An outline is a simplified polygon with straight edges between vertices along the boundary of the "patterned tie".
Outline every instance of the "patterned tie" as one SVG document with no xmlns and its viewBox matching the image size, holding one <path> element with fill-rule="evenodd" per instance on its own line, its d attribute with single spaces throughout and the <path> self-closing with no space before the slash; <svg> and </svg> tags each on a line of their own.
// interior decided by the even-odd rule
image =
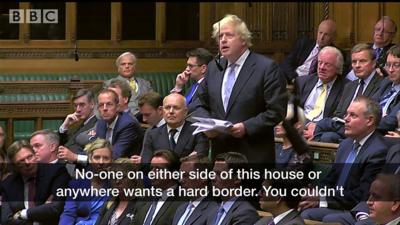
<svg viewBox="0 0 400 225">
<path fill-rule="evenodd" d="M 112 143 L 112 133 L 113 129 L 111 127 L 107 127 L 106 135 L 105 139 L 110 142 L 111 145 Z"/>
<path fill-rule="evenodd" d="M 129 82 L 129 84 L 133 92 L 136 93 L 137 91 L 137 83 L 133 77 Z"/>
<path fill-rule="evenodd" d="M 184 225 L 187 221 L 191 212 L 194 207 L 193 203 L 191 202 L 190 201 L 185 211 L 184 215 L 182 215 L 182 219 L 183 217 L 184 219 L 178 222 L 182 222 L 177 224 L 179 225 Z"/>
<path fill-rule="evenodd" d="M 229 101 L 230 96 L 235 82 L 235 69 L 237 65 L 238 64 L 232 64 L 229 66 L 230 70 L 227 76 L 227 78 L 225 84 L 224 94 L 225 96 L 223 100 L 223 105 L 226 112 L 227 110 L 227 109 Z"/>
<path fill-rule="evenodd" d="M 358 147 L 359 149 L 360 145 L 358 142 L 355 142 L 352 149 L 349 154 L 344 165 L 337 183 L 337 186 L 344 186 L 345 183 L 350 172 L 350 170 L 357 155 Z"/>
<path fill-rule="evenodd" d="M 186 96 L 186 103 L 189 104 L 191 102 L 194 95 L 196 91 L 199 84 L 197 83 L 199 82 L 195 82 L 192 86 L 189 93 Z"/>
<path fill-rule="evenodd" d="M 381 109 L 383 109 L 389 100 L 390 98 L 396 91 L 393 85 L 392 87 L 389 92 L 388 92 L 380 99 L 380 103 Z"/>
<path fill-rule="evenodd" d="M 28 186 L 28 206 L 29 208 L 33 208 L 35 205 L 35 200 L 34 202 L 36 190 L 35 181 L 35 177 L 32 177 L 27 180 Z"/>
<path fill-rule="evenodd" d="M 169 131 L 170 137 L 170 144 L 171 150 L 174 150 L 176 146 L 176 143 L 174 138 L 176 133 L 177 133 L 178 130 L 176 129 L 172 129 Z"/>
<path fill-rule="evenodd" d="M 364 80 L 360 79 L 359 82 L 359 86 L 356 96 L 357 97 L 361 95 L 362 95 L 364 87 Z"/>
<path fill-rule="evenodd" d="M 157 201 L 154 201 L 151 206 L 150 209 L 150 210 L 147 217 L 146 217 L 145 221 L 143 225 L 150 225 L 153 219 L 153 218 L 157 204 Z"/>
<path fill-rule="evenodd" d="M 382 48 L 377 48 L 373 51 L 375 51 L 375 54 L 376 58 L 374 59 L 379 59 L 380 55 L 382 51 Z"/>
<path fill-rule="evenodd" d="M 316 101 L 314 107 L 312 111 L 310 111 L 306 117 L 311 121 L 312 121 L 321 114 L 323 109 L 325 105 L 327 93 L 327 84 L 324 84 L 323 83 L 321 92 Z"/>
<path fill-rule="evenodd" d="M 222 205 L 221 205 L 218 210 L 218 212 L 215 220 L 214 225 L 218 225 L 222 216 L 223 215 L 225 210 L 224 209 Z"/>
<path fill-rule="evenodd" d="M 317 48 L 317 53 L 314 57 L 312 62 L 311 63 L 309 70 L 309 75 L 313 74 L 317 72 L 318 58 L 318 54 L 320 50 L 319 46 L 315 47 Z"/>
</svg>

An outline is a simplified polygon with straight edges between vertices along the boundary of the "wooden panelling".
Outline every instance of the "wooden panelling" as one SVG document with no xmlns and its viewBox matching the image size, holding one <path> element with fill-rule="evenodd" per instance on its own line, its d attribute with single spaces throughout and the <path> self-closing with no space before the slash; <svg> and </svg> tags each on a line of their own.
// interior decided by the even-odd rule
<svg viewBox="0 0 400 225">
<path fill-rule="evenodd" d="M 352 3 L 340 2 L 341 3 L 336 3 L 332 4 L 332 7 L 330 7 L 331 19 L 335 20 L 337 24 L 337 34 L 336 43 L 337 45 L 342 47 L 343 48 L 351 48 L 353 45 L 354 37 L 355 33 L 354 20 L 353 22 L 354 12 L 354 4 L 356 3 Z"/>
</svg>

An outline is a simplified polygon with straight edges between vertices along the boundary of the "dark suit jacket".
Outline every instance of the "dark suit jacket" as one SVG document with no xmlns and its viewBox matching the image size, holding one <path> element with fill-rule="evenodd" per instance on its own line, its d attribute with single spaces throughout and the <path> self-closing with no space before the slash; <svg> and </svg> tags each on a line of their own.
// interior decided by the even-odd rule
<svg viewBox="0 0 400 225">
<path fill-rule="evenodd" d="M 382 52 L 380 54 L 379 58 L 377 60 L 377 66 L 380 66 L 382 68 L 384 67 L 387 59 L 387 54 L 388 56 L 387 51 L 394 45 L 396 44 L 391 43 L 387 45 L 388 46 L 383 47 Z M 374 43 L 369 43 L 372 48 L 373 44 Z"/>
<path fill-rule="evenodd" d="M 123 212 L 120 216 L 117 222 L 117 225 L 130 225 L 133 221 L 134 217 L 134 213 L 136 209 L 137 203 L 136 205 L 137 201 L 135 200 L 131 200 Z M 111 218 L 118 203 L 119 202 L 113 202 L 113 203 L 108 209 L 107 207 L 107 203 L 103 205 L 96 222 L 95 225 L 107 225 Z"/>
<path fill-rule="evenodd" d="M 378 132 L 374 132 L 366 141 L 359 151 L 359 152 L 347 177 L 347 179 L 344 185 L 344 197 L 337 191 L 335 196 L 330 196 L 326 198 L 328 203 L 328 208 L 341 209 L 349 210 L 361 201 L 368 199 L 370 185 L 375 178 L 376 174 L 380 172 L 384 164 L 387 151 L 388 150 L 385 142 L 382 137 Z M 347 138 L 340 143 L 335 160 L 335 162 L 324 180 L 322 180 L 322 185 L 325 185 L 329 187 L 335 187 L 340 175 L 344 163 L 353 147 L 353 139 Z"/>
<path fill-rule="evenodd" d="M 398 144 L 391 147 L 387 154 L 384 167 L 383 166 L 382 172 L 387 173 L 395 173 L 397 169 L 400 165 L 400 144 Z M 369 213 L 369 208 L 366 202 L 364 201 L 356 205 L 351 211 L 354 215 L 358 212 L 362 212 Z"/>
<path fill-rule="evenodd" d="M 276 225 L 305 225 L 304 221 L 297 210 L 294 210 L 288 214 L 279 221 Z M 253 225 L 265 225 L 269 224 L 270 221 L 271 223 L 272 218 L 268 217 L 264 218 L 262 218 Z"/>
<path fill-rule="evenodd" d="M 190 216 L 186 221 L 185 225 L 207 225 L 207 220 L 209 216 L 213 211 L 215 207 L 218 207 L 218 203 L 213 200 L 212 198 L 206 196 L 194 210 Z M 183 215 L 189 203 L 190 202 L 186 202 L 182 204 L 181 204 L 177 210 L 173 219 L 173 221 L 172 225 L 177 225 L 180 219 Z"/>
<path fill-rule="evenodd" d="M 63 145 L 68 148 L 72 150 L 73 152 L 78 153 L 82 152 L 84 145 L 90 142 L 89 137 L 90 136 L 86 133 L 90 130 L 94 128 L 97 122 L 97 118 L 98 117 L 94 116 L 84 125 L 82 122 L 81 126 L 77 127 L 77 128 L 72 130 L 68 130 L 68 132 L 64 133 L 59 133 L 60 139 L 60 145 Z M 82 144 L 82 140 L 87 140 L 83 142 Z"/>
<path fill-rule="evenodd" d="M 188 109 L 188 113 L 190 114 L 195 111 L 197 107 L 201 104 L 198 97 L 198 87 L 196 91 L 197 92 L 195 92 L 190 100 L 191 101 L 186 102 L 187 104 Z M 190 91 L 192 88 L 194 83 L 189 87 L 188 91 Z M 180 91 L 180 94 L 185 95 L 189 93 L 183 93 L 183 89 L 181 93 Z M 199 85 L 205 80 L 203 79 L 200 83 Z M 195 80 L 194 82 L 196 82 Z"/>
<path fill-rule="evenodd" d="M 54 224 L 58 224 L 59 216 L 63 212 L 64 202 L 64 198 L 57 197 L 56 193 L 58 188 L 67 188 L 70 178 L 63 164 L 38 164 L 38 168 L 36 180 L 35 207 L 27 209 L 28 221 L 20 220 L 15 220 L 12 218 L 15 213 L 25 208 L 24 203 L 24 184 L 22 176 L 20 174 L 14 173 L 9 176 L 3 181 L 2 188 L 2 197 L 1 224 L 30 224 L 35 221 L 50 225 Z M 49 198 L 53 201 L 50 203 L 45 203 Z"/>
<path fill-rule="evenodd" d="M 129 157 L 135 154 L 139 156 L 142 143 L 143 135 L 143 131 L 139 123 L 136 118 L 132 117 L 129 113 L 120 113 L 117 121 L 114 128 L 113 133 L 112 139 L 113 153 L 113 158 L 116 159 L 120 157 Z M 96 128 L 96 136 L 102 138 L 106 138 L 107 124 L 105 120 L 99 119 Z"/>
<path fill-rule="evenodd" d="M 353 81 L 349 82 L 344 86 L 343 93 L 340 100 L 336 110 L 334 113 L 334 116 L 342 118 L 346 113 L 347 109 L 349 106 L 351 102 L 356 90 L 359 83 L 358 79 Z M 382 77 L 375 73 L 373 77 L 370 81 L 368 85 L 363 93 L 364 96 L 374 99 L 378 99 L 380 83 L 382 81 Z"/>
<path fill-rule="evenodd" d="M 168 197 L 154 218 L 151 224 L 152 225 L 171 225 L 173 221 L 174 216 L 178 207 L 182 204 L 182 200 L 181 202 L 180 199 L 177 195 L 173 197 Z M 138 202 L 138 205 L 143 206 L 138 208 L 135 214 L 134 222 L 131 224 L 133 225 L 143 225 L 145 221 L 146 217 L 146 215 L 152 203 L 153 202 L 149 201 L 147 202 Z"/>
<path fill-rule="evenodd" d="M 227 213 L 220 225 L 248 225 L 253 224 L 259 220 L 260 218 L 257 212 L 253 206 L 248 202 L 242 199 L 243 198 L 238 198 Z M 207 221 L 207 224 L 214 224 L 216 218 L 219 205 L 218 205 L 214 208 L 213 213 L 209 214 Z"/>
<path fill-rule="evenodd" d="M 397 117 L 397 113 L 400 109 L 400 93 L 398 93 L 396 97 L 394 99 L 390 104 L 387 110 L 387 115 L 383 117 L 382 118 L 378 127 L 378 130 L 382 133 L 386 135 L 387 131 L 392 131 L 396 129 L 398 125 Z M 388 79 L 386 78 L 382 80 L 379 91 L 378 92 L 379 98 L 378 103 L 382 97 L 388 92 L 389 92 L 392 86 L 392 82 Z"/>
<path fill-rule="evenodd" d="M 212 139 L 212 143 L 213 155 L 229 151 L 234 151 L 239 152 L 247 156 L 249 162 L 273 163 L 275 158 L 274 145 L 274 138 L 273 127 L 284 118 L 287 106 L 286 87 L 286 82 L 278 66 L 274 61 L 256 53 L 250 53 L 243 65 L 232 90 L 227 109 L 227 112 L 225 112 L 221 95 L 221 89 L 225 71 L 219 71 L 214 60 L 209 65 L 203 82 L 198 89 L 198 95 L 202 105 L 193 113 L 197 116 L 208 117 L 225 120 L 235 123 L 243 122 L 246 130 L 246 135 L 242 138 L 235 138 L 231 135 L 221 134 Z M 227 59 L 221 59 L 221 63 L 226 70 Z"/>
<path fill-rule="evenodd" d="M 191 135 L 196 128 L 197 127 L 191 126 L 192 122 L 186 121 L 181 130 L 175 149 L 173 150 L 179 157 L 183 157 L 188 155 L 194 151 L 201 154 L 208 155 L 209 146 L 207 137 L 201 133 L 195 135 Z M 146 135 L 146 139 L 142 151 L 142 163 L 148 163 L 150 162 L 154 152 L 161 149 L 170 149 L 169 135 L 167 129 L 167 124 L 165 124 L 160 127 L 149 130 Z"/>
<path fill-rule="evenodd" d="M 337 77 L 330 91 L 325 104 L 323 118 L 328 117 L 332 117 L 338 105 L 343 92 L 344 87 L 348 80 L 341 77 L 342 76 L 337 76 Z M 301 76 L 296 79 L 296 92 L 300 99 L 300 106 L 304 108 L 306 102 L 313 89 L 318 81 L 318 76 Z"/>
<path fill-rule="evenodd" d="M 315 40 L 311 39 L 306 36 L 301 36 L 295 43 L 291 51 L 282 62 L 280 65 L 280 67 L 284 74 L 286 78 L 289 82 L 297 77 L 299 76 L 296 72 L 297 67 L 298 67 L 303 64 L 310 54 L 315 46 L 316 42 Z"/>
</svg>

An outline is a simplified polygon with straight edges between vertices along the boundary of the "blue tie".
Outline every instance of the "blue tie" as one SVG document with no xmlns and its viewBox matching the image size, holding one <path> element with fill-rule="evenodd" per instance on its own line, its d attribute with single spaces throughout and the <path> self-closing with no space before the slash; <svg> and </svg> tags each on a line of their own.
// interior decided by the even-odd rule
<svg viewBox="0 0 400 225">
<path fill-rule="evenodd" d="M 361 145 L 357 142 L 355 142 L 352 149 L 349 154 L 344 165 L 337 183 L 337 186 L 344 186 L 345 183 L 347 179 L 347 177 L 350 172 L 350 170 L 355 159 L 357 155 L 357 151 L 360 146 Z"/>
<path fill-rule="evenodd" d="M 235 82 L 235 67 L 238 65 L 236 64 L 232 64 L 229 66 L 230 70 L 227 77 L 225 84 L 224 94 L 225 96 L 223 100 L 223 105 L 226 112 L 230 96 Z"/>
<path fill-rule="evenodd" d="M 221 205 L 218 210 L 218 212 L 215 220 L 214 225 L 218 225 L 222 216 L 224 213 L 224 209 L 222 205 Z"/>
<path fill-rule="evenodd" d="M 154 201 L 151 206 L 150 209 L 150 210 L 146 219 L 144 223 L 144 225 L 150 225 L 152 221 L 153 215 L 154 215 L 157 203 L 157 201 Z"/>
<path fill-rule="evenodd" d="M 390 98 L 396 91 L 393 85 L 392 87 L 389 92 L 388 92 L 381 98 L 380 103 L 381 109 L 383 109 L 387 103 Z"/>
<path fill-rule="evenodd" d="M 197 83 L 199 82 L 195 82 L 191 87 L 190 91 L 186 96 L 186 103 L 189 104 L 191 102 L 194 95 L 196 91 L 199 84 Z"/>
<path fill-rule="evenodd" d="M 375 50 L 375 54 L 376 58 L 375 59 L 377 60 L 379 58 L 382 51 L 382 48 L 376 48 Z"/>
<path fill-rule="evenodd" d="M 184 218 L 180 224 L 178 222 L 178 225 L 184 225 L 188 219 L 191 211 L 194 207 L 193 203 L 191 202 L 190 201 L 185 211 Z M 183 215 L 182 216 L 183 218 Z"/>
</svg>

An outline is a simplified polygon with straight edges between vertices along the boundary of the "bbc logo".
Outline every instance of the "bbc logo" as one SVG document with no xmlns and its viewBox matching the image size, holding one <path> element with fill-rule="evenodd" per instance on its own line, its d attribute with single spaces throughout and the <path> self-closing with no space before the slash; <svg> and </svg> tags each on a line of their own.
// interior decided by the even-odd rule
<svg viewBox="0 0 400 225">
<path fill-rule="evenodd" d="M 58 9 L 25 9 L 27 10 L 21 9 L 10 9 L 9 12 L 9 23 L 13 24 L 26 23 L 41 24 L 39 23 L 48 24 L 57 24 L 58 22 Z"/>
</svg>

